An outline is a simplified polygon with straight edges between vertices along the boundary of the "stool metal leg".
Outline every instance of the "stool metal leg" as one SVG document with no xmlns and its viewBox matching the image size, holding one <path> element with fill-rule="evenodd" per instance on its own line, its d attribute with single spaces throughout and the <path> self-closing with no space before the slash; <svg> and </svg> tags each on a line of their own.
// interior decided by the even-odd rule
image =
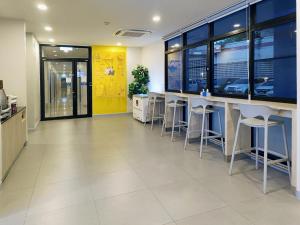
<svg viewBox="0 0 300 225">
<path fill-rule="evenodd" d="M 221 140 L 221 144 L 223 153 L 225 153 L 224 143 L 223 132 L 221 121 L 220 112 L 219 111 L 217 112 L 218 116 L 219 128 L 219 133 L 222 135 Z"/>
<path fill-rule="evenodd" d="M 144 123 L 144 126 L 146 126 L 148 118 L 150 117 L 147 117 L 151 115 L 149 115 L 150 113 L 150 98 L 148 101 L 147 107 L 146 120 Z"/>
<path fill-rule="evenodd" d="M 171 137 L 171 141 L 173 141 L 174 134 L 175 124 L 176 110 L 176 104 L 175 104 L 173 116 L 172 131 Z"/>
<path fill-rule="evenodd" d="M 151 123 L 151 130 L 153 130 L 153 126 L 155 113 L 156 99 L 154 99 L 153 106 L 152 114 L 151 119 L 152 120 Z"/>
<path fill-rule="evenodd" d="M 161 115 L 161 103 L 159 103 L 158 106 L 158 117 L 162 116 Z M 160 118 L 158 119 L 159 125 L 160 127 L 161 124 L 161 119 Z"/>
<path fill-rule="evenodd" d="M 186 150 L 186 147 L 188 142 L 190 130 L 190 125 L 191 121 L 192 111 L 190 110 L 188 121 L 188 125 L 186 133 L 185 143 L 184 146 L 184 150 Z"/>
<path fill-rule="evenodd" d="M 179 122 L 181 120 L 182 111 L 181 113 L 181 108 L 182 107 L 178 108 L 179 112 L 178 115 L 179 113 Z M 179 128 L 178 126 L 179 131 L 179 135 L 181 135 L 181 126 L 180 125 L 182 124 L 179 123 Z"/>
<path fill-rule="evenodd" d="M 205 132 L 205 137 L 206 137 L 209 135 L 208 131 L 206 130 L 209 130 L 209 114 L 208 114 L 204 116 L 206 117 L 205 129 L 206 131 Z M 208 139 L 206 138 L 205 140 L 205 144 L 207 147 L 208 143 Z"/>
<path fill-rule="evenodd" d="M 291 180 L 291 175 L 290 164 L 288 150 L 287 140 L 286 133 L 285 125 L 283 124 L 280 126 L 282 127 L 283 137 L 284 144 L 285 156 L 287 157 L 287 161 L 288 171 L 290 182 Z"/>
<path fill-rule="evenodd" d="M 230 166 L 229 173 L 229 175 L 232 175 L 233 164 L 235 156 L 236 149 L 237 145 L 238 136 L 239 136 L 240 125 L 241 115 L 238 121 L 236 132 L 234 142 L 232 154 Z"/>
<path fill-rule="evenodd" d="M 255 129 L 256 135 L 255 133 L 256 145 L 255 143 L 256 154 L 255 161 L 256 165 L 256 169 L 258 169 L 258 146 L 259 148 L 258 144 L 258 140 L 259 134 L 258 136 L 259 130 L 259 128 L 257 128 Z"/>
<path fill-rule="evenodd" d="M 203 145 L 204 129 L 205 125 L 205 121 L 206 117 L 205 118 L 206 113 L 205 108 L 203 108 L 202 121 L 201 134 L 200 149 L 200 158 L 202 158 Z"/>
<path fill-rule="evenodd" d="M 267 192 L 267 168 L 268 164 L 267 166 L 268 152 L 268 126 L 266 122 L 265 121 L 264 132 L 264 167 L 263 188 L 263 193 L 266 194 Z"/>
<path fill-rule="evenodd" d="M 164 129 L 166 128 L 166 122 L 167 118 L 166 115 L 167 110 L 166 109 L 165 114 L 163 120 L 163 122 L 161 132 L 161 136 L 163 136 Z"/>
</svg>

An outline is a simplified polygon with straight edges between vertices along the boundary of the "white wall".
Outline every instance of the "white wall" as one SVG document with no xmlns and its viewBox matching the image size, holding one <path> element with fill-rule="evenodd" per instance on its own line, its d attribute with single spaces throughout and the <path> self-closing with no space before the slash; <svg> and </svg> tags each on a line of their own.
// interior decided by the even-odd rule
<svg viewBox="0 0 300 225">
<path fill-rule="evenodd" d="M 0 19 L 0 69 L 1 67 L 0 76 L 0 80 L 3 80 L 4 87 L 6 94 L 10 94 L 18 96 L 18 105 L 27 106 L 26 67 L 26 44 L 25 29 L 25 25 L 24 21 L 7 19 Z"/>
<path fill-rule="evenodd" d="M 132 75 L 131 74 L 132 71 L 137 65 L 142 64 L 141 56 L 142 52 L 142 49 L 137 47 L 131 47 L 127 48 L 127 89 L 130 82 L 131 83 L 134 79 Z M 132 102 L 128 97 L 127 106 L 127 112 L 132 112 Z"/>
<path fill-rule="evenodd" d="M 158 91 L 160 92 L 165 90 L 164 65 L 164 44 L 163 39 L 159 41 L 149 45 L 142 48 L 142 65 L 146 66 L 149 70 L 150 81 L 149 86 L 149 90 L 152 91 Z"/>
<path fill-rule="evenodd" d="M 36 128 L 40 120 L 40 73 L 39 50 L 39 44 L 36 39 L 32 33 L 26 33 L 26 61 L 27 65 L 26 66 L 27 88 L 27 109 L 28 129 L 32 129 Z"/>
</svg>

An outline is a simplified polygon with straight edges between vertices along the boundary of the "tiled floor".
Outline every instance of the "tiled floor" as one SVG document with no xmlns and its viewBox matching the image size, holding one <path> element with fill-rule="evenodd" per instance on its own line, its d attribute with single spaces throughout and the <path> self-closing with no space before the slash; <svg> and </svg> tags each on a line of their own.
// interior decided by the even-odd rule
<svg viewBox="0 0 300 225">
<path fill-rule="evenodd" d="M 206 149 L 201 161 L 198 156 L 198 144 L 190 144 L 187 152 L 183 152 L 183 138 L 178 137 L 176 142 L 172 143 L 169 136 L 160 137 L 160 130 L 157 126 L 153 131 L 127 116 L 59 121 L 41 122 L 37 130 L 29 133 L 29 141 L 0 190 L 0 225 L 149 225 L 295 225 L 299 225 L 300 217 L 300 202 L 294 198 L 289 189 L 287 176 L 270 169 L 269 178 L 269 195 L 262 195 L 262 170 L 254 171 L 254 163 L 248 159 L 235 162 L 235 176 L 228 176 L 228 163 L 224 162 L 221 152 L 211 147 Z"/>
</svg>

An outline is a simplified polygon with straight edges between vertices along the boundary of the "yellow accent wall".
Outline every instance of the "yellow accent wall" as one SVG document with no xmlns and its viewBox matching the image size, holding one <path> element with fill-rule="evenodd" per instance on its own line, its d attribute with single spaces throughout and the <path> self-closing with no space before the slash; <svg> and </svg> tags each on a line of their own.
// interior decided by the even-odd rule
<svg viewBox="0 0 300 225">
<path fill-rule="evenodd" d="M 122 113 L 127 112 L 127 82 L 126 53 L 127 49 L 123 47 L 92 46 L 92 69 L 93 89 L 92 93 L 93 99 L 93 115 L 102 114 L 107 114 Z"/>
</svg>

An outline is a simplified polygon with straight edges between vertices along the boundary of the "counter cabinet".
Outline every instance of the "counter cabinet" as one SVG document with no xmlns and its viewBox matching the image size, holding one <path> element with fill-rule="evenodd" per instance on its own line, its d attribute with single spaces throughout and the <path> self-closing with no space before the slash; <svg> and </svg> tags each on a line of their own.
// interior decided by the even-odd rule
<svg viewBox="0 0 300 225">
<path fill-rule="evenodd" d="M 27 134 L 26 107 L 21 107 L 23 108 L 18 108 L 17 112 L 13 115 L 1 123 L 0 131 L 1 137 L 0 143 L 1 161 L 0 160 L 1 165 L 0 167 L 1 173 L 0 172 L 1 179 L 1 183 L 4 180 L 13 164 L 17 158 L 26 143 L 27 139 Z"/>
</svg>

